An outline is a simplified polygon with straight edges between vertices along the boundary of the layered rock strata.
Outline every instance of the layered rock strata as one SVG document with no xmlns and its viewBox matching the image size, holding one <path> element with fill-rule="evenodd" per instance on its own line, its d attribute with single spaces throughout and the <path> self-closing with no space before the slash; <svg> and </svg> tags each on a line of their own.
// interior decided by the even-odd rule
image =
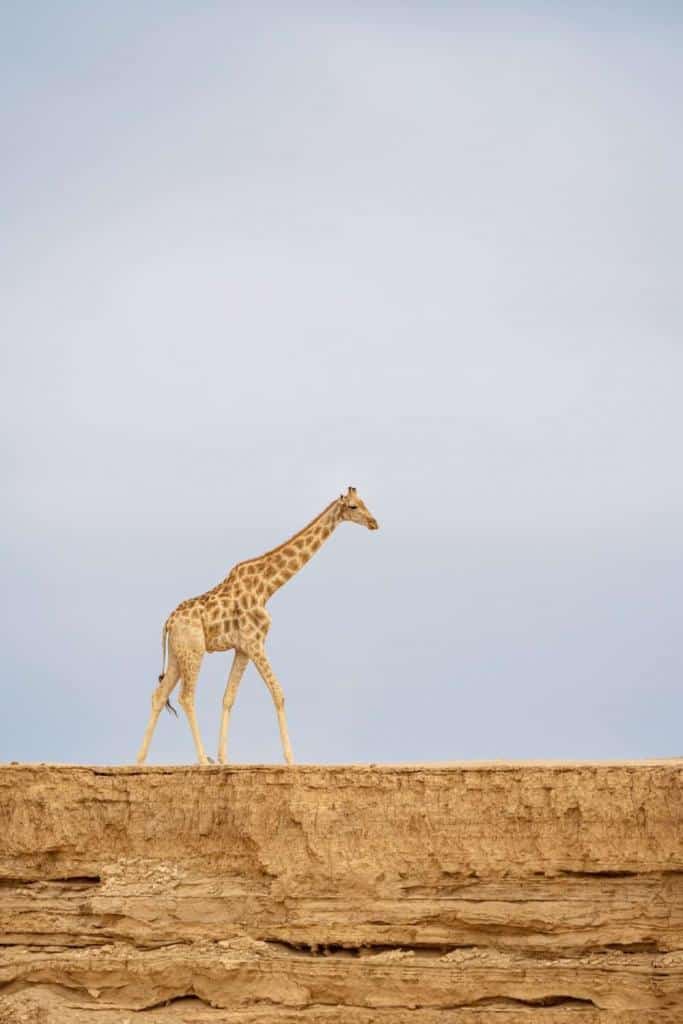
<svg viewBox="0 0 683 1024">
<path fill-rule="evenodd" d="M 683 1022 L 683 761 L 617 763 L 364 766 L 110 768 L 34 765 L 0 766 L 0 1024 L 103 1024 L 185 1022 L 268 1024 L 314 1021 L 356 1024 L 582 1024 Z"/>
</svg>

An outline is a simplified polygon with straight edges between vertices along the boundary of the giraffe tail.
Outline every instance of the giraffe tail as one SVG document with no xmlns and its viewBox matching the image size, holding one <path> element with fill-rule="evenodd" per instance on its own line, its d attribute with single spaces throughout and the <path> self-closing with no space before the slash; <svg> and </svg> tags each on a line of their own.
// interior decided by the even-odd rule
<svg viewBox="0 0 683 1024">
<path fill-rule="evenodd" d="M 162 671 L 158 678 L 160 683 L 163 679 L 165 674 L 167 655 L 167 620 L 164 624 L 162 631 L 161 643 L 162 647 Z M 179 716 L 176 709 L 172 704 L 168 698 L 165 703 L 166 709 L 177 717 Z"/>
<path fill-rule="evenodd" d="M 178 713 L 176 709 L 168 698 L 165 703 L 165 708 L 177 718 L 178 717 Z"/>
</svg>

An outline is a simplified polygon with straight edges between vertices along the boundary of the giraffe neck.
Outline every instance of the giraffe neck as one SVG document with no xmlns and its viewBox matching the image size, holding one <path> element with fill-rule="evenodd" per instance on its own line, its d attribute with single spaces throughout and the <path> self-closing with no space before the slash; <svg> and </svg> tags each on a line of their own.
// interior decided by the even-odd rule
<svg viewBox="0 0 683 1024">
<path fill-rule="evenodd" d="M 259 557 L 238 565 L 234 572 L 241 578 L 259 583 L 258 590 L 264 602 L 293 577 L 310 559 L 329 537 L 341 520 L 341 511 L 336 499 L 304 528 L 281 545 Z"/>
</svg>

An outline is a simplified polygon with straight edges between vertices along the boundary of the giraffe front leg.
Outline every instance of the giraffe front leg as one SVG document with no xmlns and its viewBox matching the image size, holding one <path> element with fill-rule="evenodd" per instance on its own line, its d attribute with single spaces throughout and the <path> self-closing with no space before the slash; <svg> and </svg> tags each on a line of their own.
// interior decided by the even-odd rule
<svg viewBox="0 0 683 1024">
<path fill-rule="evenodd" d="M 249 653 L 251 658 L 267 686 L 271 694 L 276 709 L 282 745 L 286 763 L 292 765 L 293 757 L 289 739 L 284 707 L 285 701 L 282 689 L 270 665 L 269 661 L 262 648 Z"/>
<path fill-rule="evenodd" d="M 236 650 L 224 695 L 219 738 L 218 759 L 219 763 L 223 764 L 227 762 L 227 740 L 230 715 L 242 677 L 249 660 L 247 654 Z"/>
</svg>

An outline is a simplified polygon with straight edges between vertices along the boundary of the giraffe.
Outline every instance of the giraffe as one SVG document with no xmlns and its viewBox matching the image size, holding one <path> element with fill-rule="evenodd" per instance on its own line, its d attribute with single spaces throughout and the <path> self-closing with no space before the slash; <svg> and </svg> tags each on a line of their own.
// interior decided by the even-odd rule
<svg viewBox="0 0 683 1024">
<path fill-rule="evenodd" d="M 137 759 L 138 764 L 144 763 L 159 715 L 164 705 L 173 710 L 169 697 L 180 679 L 181 683 L 179 702 L 188 718 L 200 765 L 210 762 L 203 747 L 195 712 L 195 692 L 204 653 L 235 650 L 223 699 L 218 748 L 218 763 L 226 763 L 229 719 L 241 679 L 249 661 L 253 662 L 268 688 L 275 706 L 285 760 L 290 765 L 293 761 L 284 709 L 284 695 L 264 650 L 264 644 L 272 619 L 264 607 L 270 597 L 305 565 L 341 522 L 349 521 L 375 531 L 379 525 L 353 487 L 348 487 L 347 493 L 334 500 L 310 523 L 284 543 L 260 556 L 235 565 L 226 578 L 205 594 L 183 601 L 168 617 L 162 631 L 162 672 L 152 698 L 152 711 Z"/>
</svg>

